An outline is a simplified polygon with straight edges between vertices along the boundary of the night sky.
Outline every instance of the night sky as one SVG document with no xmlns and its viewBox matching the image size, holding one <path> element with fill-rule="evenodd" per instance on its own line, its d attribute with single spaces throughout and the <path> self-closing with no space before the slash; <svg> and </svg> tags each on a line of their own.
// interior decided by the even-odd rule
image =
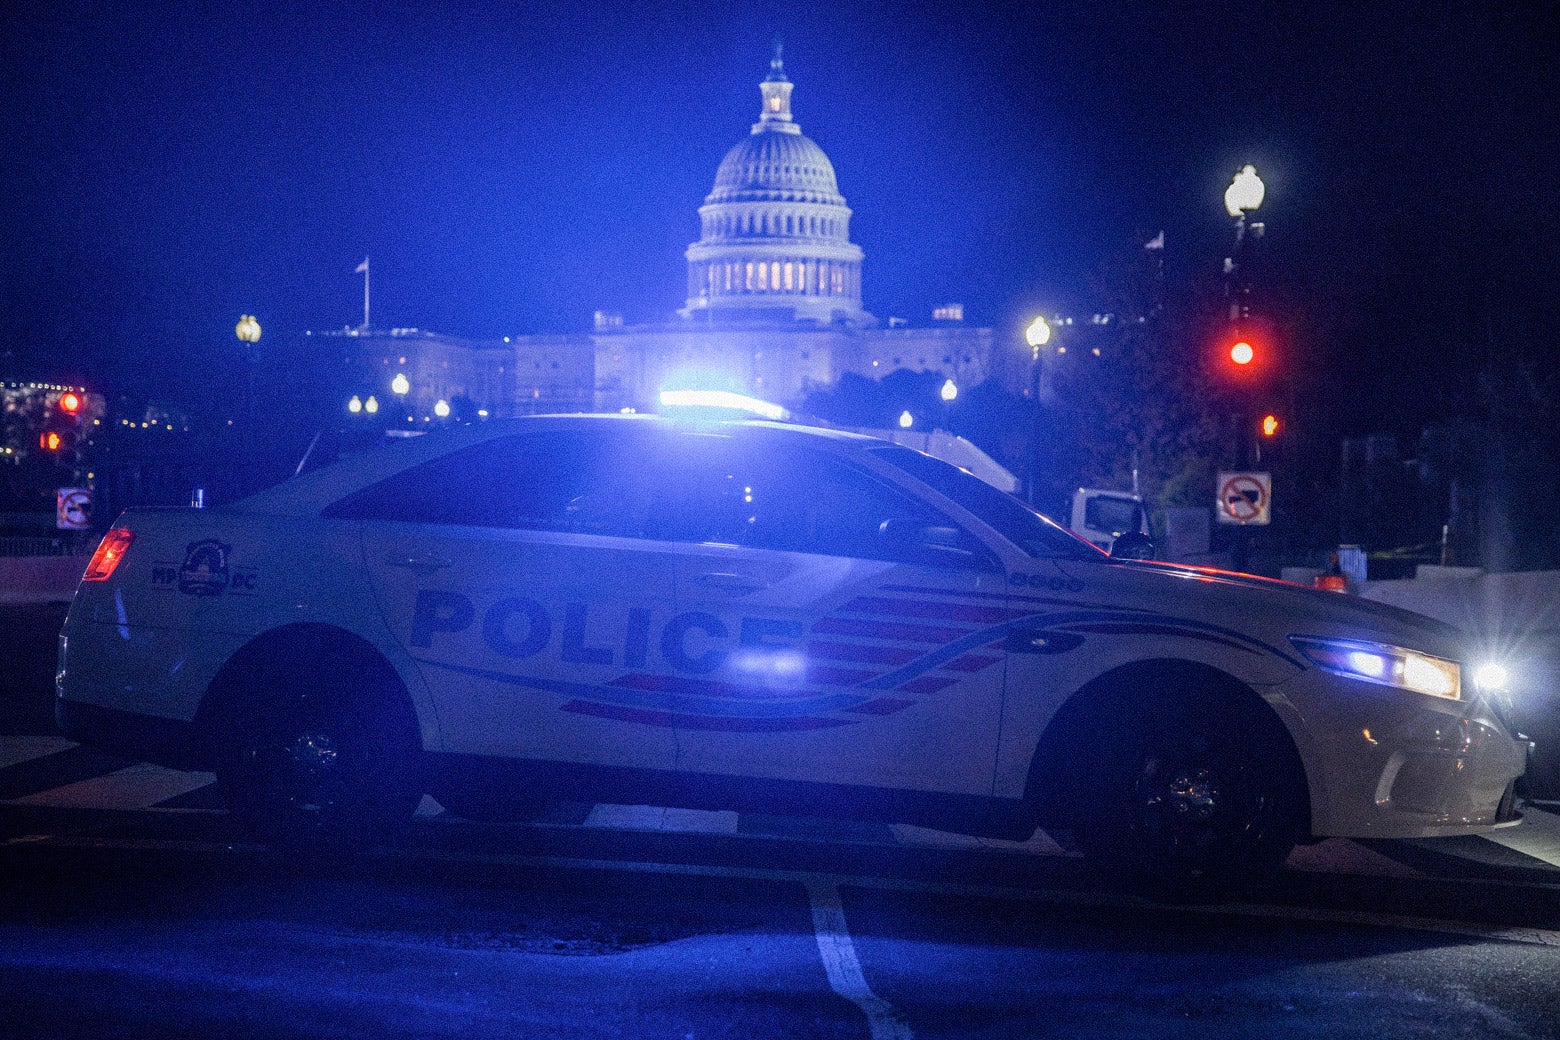
<svg viewBox="0 0 1560 1040">
<path fill-rule="evenodd" d="M 6 376 L 83 378 L 118 388 L 188 392 L 231 347 L 238 314 L 256 313 L 270 338 L 360 323 L 360 260 L 372 257 L 375 326 L 413 326 L 465 337 L 588 330 L 594 309 L 620 311 L 629 322 L 662 320 L 684 300 L 686 248 L 721 157 L 754 123 L 773 38 L 783 36 L 797 122 L 832 158 L 865 256 L 865 304 L 874 314 L 925 321 L 934 305 L 954 300 L 1020 350 L 1019 328 L 1034 309 L 1089 313 L 1093 270 L 1161 229 L 1171 285 L 1190 294 L 1214 285 L 1231 236 L 1221 193 L 1239 164 L 1253 162 L 1267 182 L 1268 296 L 1297 332 L 1296 374 L 1362 398 L 1340 413 L 1345 426 L 1389 425 L 1412 412 L 1391 394 L 1358 391 L 1370 375 L 1415 388 L 1416 408 L 1438 406 L 1497 340 L 1555 354 L 1560 277 L 1560 99 L 1555 6 L 1417 4 L 1325 7 L 1182 2 L 1007 5 L 723 3 L 677 5 L 306 4 L 39 4 L 4 17 L 0 318 Z"/>
</svg>

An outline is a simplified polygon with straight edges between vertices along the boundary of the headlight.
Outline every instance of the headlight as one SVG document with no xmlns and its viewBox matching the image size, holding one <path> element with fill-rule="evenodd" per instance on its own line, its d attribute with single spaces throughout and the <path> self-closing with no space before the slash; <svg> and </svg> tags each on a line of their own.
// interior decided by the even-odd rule
<svg viewBox="0 0 1560 1040">
<path fill-rule="evenodd" d="M 1461 690 L 1460 667 L 1457 663 L 1409 649 L 1373 642 L 1290 636 L 1291 642 L 1304 656 L 1319 667 L 1336 674 L 1452 700 L 1459 699 Z"/>
</svg>

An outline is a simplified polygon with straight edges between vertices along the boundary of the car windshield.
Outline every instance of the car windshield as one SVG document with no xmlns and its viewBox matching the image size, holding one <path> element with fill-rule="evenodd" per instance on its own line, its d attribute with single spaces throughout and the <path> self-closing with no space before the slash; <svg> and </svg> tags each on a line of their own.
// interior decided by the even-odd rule
<svg viewBox="0 0 1560 1040">
<path fill-rule="evenodd" d="M 1019 500 L 961 469 L 912 449 L 896 445 L 867 448 L 871 455 L 902 470 L 931 487 L 977 517 L 1030 556 L 1040 558 L 1098 559 L 1105 554 L 1091 544 L 1077 537 Z"/>
</svg>

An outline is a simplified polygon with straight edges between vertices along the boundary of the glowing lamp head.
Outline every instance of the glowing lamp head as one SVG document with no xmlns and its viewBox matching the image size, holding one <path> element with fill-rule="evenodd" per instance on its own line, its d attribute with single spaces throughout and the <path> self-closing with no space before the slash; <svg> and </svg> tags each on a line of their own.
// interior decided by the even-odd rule
<svg viewBox="0 0 1560 1040">
<path fill-rule="evenodd" d="M 1051 327 L 1043 316 L 1038 316 L 1030 323 L 1025 332 L 1025 338 L 1028 345 L 1037 349 L 1048 343 L 1051 336 Z"/>
<path fill-rule="evenodd" d="M 246 314 L 241 317 L 235 328 L 235 334 L 240 341 L 252 344 L 260 341 L 262 329 L 255 316 Z"/>
<path fill-rule="evenodd" d="M 1255 358 L 1255 350 L 1249 342 L 1242 340 L 1232 345 L 1229 352 L 1230 360 L 1237 365 L 1244 366 L 1250 365 Z"/>
<path fill-rule="evenodd" d="M 441 418 L 446 418 L 450 415 L 451 409 L 447 401 L 440 399 L 434 406 L 435 415 Z"/>
<path fill-rule="evenodd" d="M 898 425 L 903 429 L 908 429 L 912 427 L 914 422 L 914 418 L 910 412 L 906 409 L 899 418 Z"/>
<path fill-rule="evenodd" d="M 1228 214 L 1233 218 L 1240 218 L 1247 212 L 1259 209 L 1265 197 L 1265 187 L 1253 166 L 1247 163 L 1234 177 L 1224 196 L 1224 201 Z"/>
<path fill-rule="evenodd" d="M 379 409 L 379 404 L 376 397 L 370 395 L 364 403 L 363 407 L 365 412 L 369 414 L 375 414 Z"/>
<path fill-rule="evenodd" d="M 347 404 L 347 408 L 350 413 L 357 414 L 361 412 L 363 407 L 363 403 L 359 397 L 354 395 Z"/>
<path fill-rule="evenodd" d="M 409 392 L 410 384 L 404 373 L 397 373 L 391 381 L 391 388 L 394 393 L 398 395 L 405 395 Z"/>
<path fill-rule="evenodd" d="M 946 402 L 951 402 L 955 400 L 957 396 L 957 386 L 953 380 L 949 377 L 942 386 L 940 392 L 941 399 Z"/>
</svg>

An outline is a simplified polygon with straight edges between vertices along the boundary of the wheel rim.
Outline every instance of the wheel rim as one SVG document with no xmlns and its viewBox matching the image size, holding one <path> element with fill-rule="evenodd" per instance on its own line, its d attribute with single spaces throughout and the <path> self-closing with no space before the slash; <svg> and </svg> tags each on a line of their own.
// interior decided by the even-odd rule
<svg viewBox="0 0 1560 1040">
<path fill-rule="evenodd" d="M 1133 830 L 1157 854 L 1155 858 L 1173 873 L 1194 875 L 1239 866 L 1259 847 L 1277 822 L 1279 809 L 1276 799 L 1252 773 L 1250 765 L 1228 755 L 1218 755 L 1207 749 L 1161 748 L 1148 750 L 1141 758 L 1132 785 Z"/>
<path fill-rule="evenodd" d="M 258 800 L 269 809 L 278 809 L 316 820 L 338 810 L 346 794 L 345 762 L 339 740 L 323 728 L 308 728 L 247 748 L 243 755 L 244 769 L 258 795 Z"/>
</svg>

